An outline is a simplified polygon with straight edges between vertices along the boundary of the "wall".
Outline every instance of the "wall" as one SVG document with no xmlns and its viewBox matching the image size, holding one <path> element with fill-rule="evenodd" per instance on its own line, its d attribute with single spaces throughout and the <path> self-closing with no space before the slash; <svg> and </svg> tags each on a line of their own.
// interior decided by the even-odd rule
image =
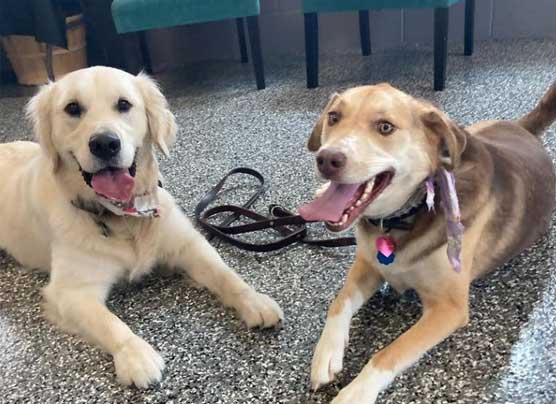
<svg viewBox="0 0 556 404">
<path fill-rule="evenodd" d="M 149 32 L 149 42 L 155 70 L 187 64 L 202 60 L 222 60 L 239 59 L 235 21 L 223 21 L 154 31 Z M 490 39 L 551 37 L 556 38 L 556 0 L 476 0 L 476 40 Z M 261 12 L 260 23 L 263 50 L 266 58 L 304 52 L 303 19 L 301 11 L 301 0 L 261 0 Z M 431 9 L 413 9 L 409 10 L 388 10 L 371 12 L 371 33 L 373 50 L 378 51 L 394 49 L 402 45 L 416 46 L 431 44 L 433 13 Z M 319 19 L 320 27 L 321 48 L 323 52 L 338 49 L 356 49 L 359 45 L 357 12 L 347 13 L 322 14 Z M 463 39 L 464 1 L 450 8 L 450 41 Z"/>
</svg>

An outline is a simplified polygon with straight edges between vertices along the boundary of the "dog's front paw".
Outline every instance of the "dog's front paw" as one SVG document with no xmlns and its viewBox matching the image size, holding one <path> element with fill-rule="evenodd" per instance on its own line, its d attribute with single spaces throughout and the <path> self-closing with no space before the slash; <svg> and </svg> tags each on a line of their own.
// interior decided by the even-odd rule
<svg viewBox="0 0 556 404">
<path fill-rule="evenodd" d="M 366 386 L 362 385 L 355 380 L 354 381 L 340 391 L 340 392 L 330 404 L 373 404 L 375 403 L 379 393 L 379 389 L 373 389 L 372 386 Z"/>
<path fill-rule="evenodd" d="M 252 290 L 249 290 L 239 295 L 238 300 L 235 306 L 241 317 L 248 327 L 249 328 L 259 327 L 266 328 L 274 326 L 283 320 L 284 316 L 282 311 L 278 304 L 271 298 L 264 294 L 258 293 Z"/>
<path fill-rule="evenodd" d="M 114 362 L 118 381 L 124 385 L 129 385 L 133 384 L 140 388 L 146 388 L 151 384 L 158 382 L 162 379 L 162 372 L 164 368 L 164 362 L 162 358 L 149 344 L 139 337 L 135 336 L 128 340 L 122 346 L 114 355 Z"/>
<path fill-rule="evenodd" d="M 321 386 L 328 384 L 334 380 L 336 376 L 343 368 L 343 361 L 344 351 L 347 344 L 348 338 L 347 332 L 342 327 L 332 323 L 327 323 L 320 339 L 316 347 L 312 362 L 311 373 L 311 383 L 314 391 L 318 390 Z"/>
<path fill-rule="evenodd" d="M 389 371 L 376 369 L 371 365 L 367 365 L 357 377 L 347 386 L 343 388 L 331 404 L 373 404 L 375 403 L 380 392 L 387 388 L 394 378 L 394 373 Z"/>
</svg>

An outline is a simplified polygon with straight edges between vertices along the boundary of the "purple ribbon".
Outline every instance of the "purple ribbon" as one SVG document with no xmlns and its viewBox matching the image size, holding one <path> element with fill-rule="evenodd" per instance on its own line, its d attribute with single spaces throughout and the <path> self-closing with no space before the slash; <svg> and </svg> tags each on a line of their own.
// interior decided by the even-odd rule
<svg viewBox="0 0 556 404">
<path fill-rule="evenodd" d="M 449 260 L 454 270 L 459 273 L 461 270 L 461 257 L 462 239 L 464 230 L 464 226 L 461 222 L 461 214 L 455 184 L 455 178 L 453 173 L 441 167 L 437 174 L 439 188 L 441 196 L 441 202 L 447 222 L 447 252 Z M 426 179 L 426 186 L 427 194 L 426 201 L 429 211 L 434 210 L 434 198 L 435 194 L 434 187 L 434 180 L 432 176 Z"/>
</svg>

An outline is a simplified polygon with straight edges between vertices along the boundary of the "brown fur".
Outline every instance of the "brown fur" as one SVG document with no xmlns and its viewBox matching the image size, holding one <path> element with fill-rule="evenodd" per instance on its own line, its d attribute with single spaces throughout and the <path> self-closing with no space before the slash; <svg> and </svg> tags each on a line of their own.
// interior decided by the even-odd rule
<svg viewBox="0 0 556 404">
<path fill-rule="evenodd" d="M 340 316 L 351 316 L 362 303 L 355 301 L 368 299 L 384 279 L 397 290 L 415 289 L 423 304 L 423 316 L 418 322 L 389 346 L 375 354 L 360 376 L 340 393 L 335 403 L 369 390 L 372 383 L 381 385 L 375 374 L 395 375 L 414 363 L 426 352 L 468 321 L 468 293 L 470 283 L 476 278 L 498 267 L 531 245 L 549 226 L 556 195 L 556 178 L 551 161 L 537 136 L 556 119 L 556 85 L 553 85 L 533 111 L 516 122 L 501 121 L 485 122 L 461 129 L 438 109 L 427 103 L 411 98 L 395 89 L 381 86 L 379 92 L 386 92 L 384 104 L 393 109 L 389 116 L 407 115 L 407 108 L 418 118 L 411 128 L 400 124 L 400 137 L 408 131 L 412 134 L 403 138 L 403 142 L 414 142 L 430 156 L 412 164 L 419 164 L 418 170 L 428 163 L 431 175 L 441 164 L 454 172 L 464 228 L 461 274 L 453 270 L 447 258 L 446 220 L 437 193 L 434 213 L 423 209 L 418 213 L 412 231 L 393 230 L 388 234 L 397 241 L 396 261 L 390 267 L 379 264 L 376 259 L 375 241 L 382 233 L 380 229 L 361 219 L 357 228 L 357 254 L 345 284 L 329 311 L 327 323 L 336 324 Z M 364 91 L 351 90 L 349 101 L 344 103 L 343 113 L 352 117 L 347 126 L 360 122 L 372 122 L 375 117 L 361 114 L 384 109 L 383 105 L 362 107 L 384 102 L 376 96 L 360 99 Z M 345 127 L 335 131 L 334 127 L 322 128 L 318 124 L 311 137 L 314 146 L 325 133 L 328 144 L 344 136 L 365 137 L 365 141 L 378 145 L 376 150 L 384 150 L 384 138 L 375 138 L 372 133 Z M 330 376 L 323 379 L 323 372 L 319 369 L 331 348 L 331 329 L 325 329 L 313 361 L 312 377 L 315 388 L 332 380 L 337 371 L 331 363 Z M 403 145 L 392 138 L 392 150 Z M 375 86 L 364 92 L 379 91 Z"/>
<path fill-rule="evenodd" d="M 330 307 L 329 310 L 329 315 L 338 315 L 343 310 L 347 300 L 352 296 L 355 290 L 365 291 L 364 293 L 367 299 L 375 292 L 382 282 L 382 278 L 379 272 L 373 269 L 372 265 L 369 264 L 364 257 L 358 254 L 348 274 L 345 285 Z"/>
<path fill-rule="evenodd" d="M 319 149 L 321 145 L 320 135 L 321 135 L 323 125 L 326 118 L 326 112 L 331 106 L 337 98 L 338 96 L 337 94 L 333 94 L 325 107 L 325 113 L 321 114 L 310 136 L 308 143 L 308 149 L 313 152 Z"/>
<path fill-rule="evenodd" d="M 534 110 L 518 121 L 518 124 L 531 133 L 535 135 L 541 135 L 544 131 L 552 122 L 556 120 L 556 81 L 550 88 Z"/>
</svg>

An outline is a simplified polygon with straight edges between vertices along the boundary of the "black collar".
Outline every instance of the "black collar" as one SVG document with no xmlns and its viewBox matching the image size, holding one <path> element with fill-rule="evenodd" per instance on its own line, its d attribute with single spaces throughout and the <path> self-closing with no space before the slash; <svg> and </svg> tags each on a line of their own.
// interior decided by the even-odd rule
<svg viewBox="0 0 556 404">
<path fill-rule="evenodd" d="M 394 229 L 407 231 L 413 229 L 415 222 L 414 217 L 426 204 L 426 194 L 420 203 L 399 216 L 393 216 L 385 218 L 366 218 L 367 222 L 375 226 L 380 228 L 383 232 L 387 233 Z"/>
</svg>

